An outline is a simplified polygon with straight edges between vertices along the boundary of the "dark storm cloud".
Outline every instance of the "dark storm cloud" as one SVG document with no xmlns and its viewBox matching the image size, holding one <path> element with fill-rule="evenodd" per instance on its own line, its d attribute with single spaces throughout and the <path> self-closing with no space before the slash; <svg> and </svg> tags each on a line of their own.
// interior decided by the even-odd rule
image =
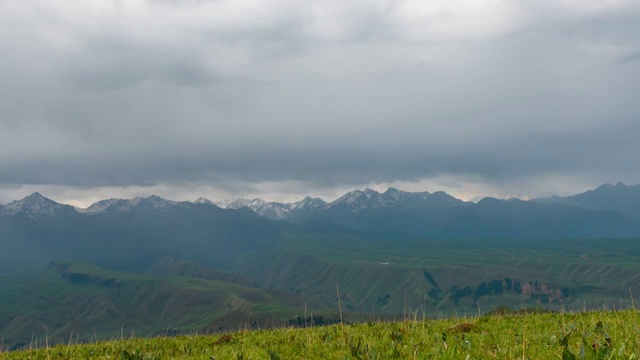
<svg viewBox="0 0 640 360">
<path fill-rule="evenodd" d="M 7 55 L 0 59 L 0 183 L 75 186 L 140 186 L 205 182 L 227 187 L 230 183 L 298 180 L 324 187 L 425 179 L 445 175 L 475 176 L 505 186 L 550 175 L 587 174 L 597 180 L 640 182 L 635 156 L 639 151 L 640 122 L 638 49 L 640 45 L 640 6 L 628 1 L 606 6 L 594 1 L 577 6 L 571 2 L 505 2 L 499 9 L 480 2 L 440 3 L 447 15 L 420 2 L 304 2 L 275 1 L 268 6 L 248 1 L 154 1 L 57 5 L 35 1 L 0 5 L 0 51 Z"/>
</svg>

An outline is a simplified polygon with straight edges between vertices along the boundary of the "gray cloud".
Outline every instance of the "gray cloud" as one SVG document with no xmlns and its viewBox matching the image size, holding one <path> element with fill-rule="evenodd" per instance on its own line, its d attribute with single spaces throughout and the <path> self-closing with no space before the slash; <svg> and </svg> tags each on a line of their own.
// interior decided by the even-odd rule
<svg viewBox="0 0 640 360">
<path fill-rule="evenodd" d="M 635 51 L 637 52 L 634 52 L 621 58 L 618 62 L 620 64 L 626 64 L 640 61 L 640 51 Z"/>
<path fill-rule="evenodd" d="M 0 4 L 0 64 L 0 183 L 10 186 L 122 187 L 206 183 L 232 193 L 235 184 L 245 184 L 296 181 L 319 190 L 368 184 L 418 181 L 446 176 L 475 179 L 504 188 L 509 195 L 520 186 L 523 194 L 540 190 L 531 183 L 547 178 L 640 182 L 637 159 L 639 130 L 640 69 L 634 63 L 640 43 L 640 6 L 629 0 L 606 6 L 594 1 L 578 5 L 562 1 L 549 3 L 505 1 L 499 9 L 481 2 L 467 3 L 442 2 L 432 7 L 421 2 L 315 1 L 311 2 L 275 1 L 266 6 L 248 1 L 151 1 L 74 3 L 59 5 L 33 0 L 18 5 Z"/>
</svg>

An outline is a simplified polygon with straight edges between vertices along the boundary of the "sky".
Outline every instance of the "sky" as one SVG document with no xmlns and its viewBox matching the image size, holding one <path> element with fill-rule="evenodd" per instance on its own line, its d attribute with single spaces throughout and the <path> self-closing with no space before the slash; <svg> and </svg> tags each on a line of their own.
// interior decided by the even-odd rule
<svg viewBox="0 0 640 360">
<path fill-rule="evenodd" d="M 0 1 L 0 203 L 6 203 L 35 191 L 62 202 L 84 207 L 101 198 L 158 195 L 177 200 L 194 200 L 202 195 L 213 200 L 257 196 L 276 201 L 295 201 L 308 194 L 331 200 L 352 189 L 368 187 L 383 190 L 390 186 L 411 191 L 445 191 L 467 200 L 484 196 L 528 198 L 580 192 L 607 182 L 640 183 L 640 26 L 640 3 L 636 0 L 271 0 L 68 0 L 60 3 L 46 0 Z"/>
</svg>

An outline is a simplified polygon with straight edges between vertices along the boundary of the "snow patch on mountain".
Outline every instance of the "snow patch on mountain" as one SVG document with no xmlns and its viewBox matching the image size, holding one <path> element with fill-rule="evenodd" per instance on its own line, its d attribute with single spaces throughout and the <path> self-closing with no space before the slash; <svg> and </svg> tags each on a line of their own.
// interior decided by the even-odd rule
<svg viewBox="0 0 640 360">
<path fill-rule="evenodd" d="M 132 199 L 108 199 L 99 201 L 86 208 L 73 208 L 67 205 L 62 205 L 44 197 L 40 193 L 35 193 L 21 200 L 16 200 L 5 206 L 0 206 L 0 215 L 13 215 L 22 212 L 34 215 L 52 215 L 56 210 L 65 208 L 75 209 L 78 213 L 92 215 L 109 211 L 122 212 L 130 211 L 136 208 L 152 209 L 158 211 L 167 211 L 176 207 L 189 207 L 195 204 L 206 204 L 213 205 L 228 209 L 238 209 L 247 208 L 262 216 L 274 219 L 285 219 L 299 215 L 308 215 L 313 212 L 335 209 L 343 209 L 355 212 L 367 209 L 377 209 L 389 206 L 417 207 L 430 206 L 453 206 L 465 203 L 443 192 L 436 192 L 431 194 L 427 192 L 406 192 L 391 187 L 383 193 L 367 188 L 363 190 L 352 190 L 330 204 L 319 198 L 306 197 L 300 201 L 291 203 L 267 202 L 260 198 L 250 199 L 241 198 L 214 203 L 206 198 L 200 197 L 194 202 L 178 202 L 165 199 L 155 195 L 144 198 L 137 197 Z"/>
<path fill-rule="evenodd" d="M 260 215 L 263 216 L 274 219 L 284 219 L 293 213 L 299 211 L 314 211 L 312 210 L 323 208 L 327 206 L 327 202 L 319 198 L 312 198 L 307 196 L 302 201 L 291 203 L 267 202 L 259 198 L 253 199 L 247 199 L 241 198 L 219 202 L 216 204 L 221 207 L 228 209 L 235 209 L 248 208 Z"/>
<path fill-rule="evenodd" d="M 79 212 L 85 214 L 96 214 L 101 213 L 105 211 L 113 211 L 124 212 L 129 211 L 139 204 L 142 200 L 141 198 L 137 197 L 132 199 L 108 199 L 97 202 L 85 209 L 75 209 Z"/>
<path fill-rule="evenodd" d="M 406 192 L 394 188 L 390 188 L 383 193 L 368 188 L 362 191 L 355 190 L 348 193 L 328 205 L 327 209 L 336 208 L 347 208 L 354 212 L 366 209 L 376 209 L 391 206 L 413 207 L 436 206 L 451 206 L 464 203 L 463 201 L 455 198 L 443 192 L 438 192 L 430 194 L 429 192 Z"/>
<path fill-rule="evenodd" d="M 359 190 L 355 190 L 350 192 L 349 192 L 331 203 L 332 205 L 343 204 L 350 204 L 356 202 L 360 197 L 363 193 L 364 192 Z"/>
<path fill-rule="evenodd" d="M 102 213 L 107 211 L 124 212 L 130 211 L 139 206 L 147 207 L 159 211 L 166 211 L 177 206 L 185 206 L 184 203 L 177 202 L 165 199 L 155 195 L 144 198 L 136 197 L 132 199 L 108 199 L 97 202 L 85 209 L 76 209 L 78 212 L 89 215 Z"/>
<path fill-rule="evenodd" d="M 66 205 L 60 204 L 43 196 L 39 193 L 36 192 L 20 200 L 16 200 L 4 206 L 0 207 L 0 214 L 5 215 L 15 215 L 22 212 L 33 217 L 44 216 L 51 216 L 55 214 L 55 212 L 70 207 Z"/>
<path fill-rule="evenodd" d="M 184 206 L 184 204 L 178 202 L 165 199 L 155 195 L 153 195 L 146 198 L 141 199 L 139 203 L 136 207 L 140 206 L 144 206 L 149 207 L 155 210 L 162 211 L 166 211 L 175 207 L 180 206 Z"/>
<path fill-rule="evenodd" d="M 226 200 L 219 203 L 217 205 L 223 208 L 228 209 L 235 209 L 235 210 L 247 207 L 254 211 L 254 212 L 261 207 L 267 204 L 267 202 L 259 198 L 253 199 L 249 199 L 239 198 L 232 200 Z"/>
<path fill-rule="evenodd" d="M 355 190 L 348 193 L 331 203 L 328 208 L 341 207 L 345 207 L 355 211 L 364 210 L 362 209 L 380 208 L 388 205 L 392 203 L 396 203 L 400 201 L 399 199 L 403 197 L 403 193 L 398 190 L 392 189 L 389 190 L 383 194 L 371 189 L 367 188 L 363 191 Z"/>
<path fill-rule="evenodd" d="M 195 204 L 199 204 L 216 205 L 213 202 L 208 199 L 204 198 L 205 197 L 200 197 L 193 203 Z"/>
<path fill-rule="evenodd" d="M 290 211 L 296 210 L 307 209 L 316 209 L 325 207 L 328 203 L 323 200 L 324 199 L 318 198 L 312 198 L 308 196 L 302 200 L 298 202 L 288 204 Z"/>
</svg>

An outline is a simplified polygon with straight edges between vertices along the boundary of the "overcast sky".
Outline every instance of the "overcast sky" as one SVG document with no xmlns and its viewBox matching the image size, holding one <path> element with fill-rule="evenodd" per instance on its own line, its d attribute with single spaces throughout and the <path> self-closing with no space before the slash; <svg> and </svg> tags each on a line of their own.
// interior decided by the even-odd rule
<svg viewBox="0 0 640 360">
<path fill-rule="evenodd" d="M 332 199 L 353 188 L 394 186 L 408 190 L 444 190 L 466 199 L 484 195 L 528 197 L 579 192 L 606 182 L 640 183 L 640 3 L 636 0 L 304 0 L 110 0 L 22 0 L 0 0 L 0 204 L 36 191 L 62 202 L 83 206 L 101 198 L 158 194 L 172 199 L 191 200 L 203 196 L 216 200 L 238 196 L 261 196 L 269 200 L 293 201 L 307 194 Z"/>
</svg>

